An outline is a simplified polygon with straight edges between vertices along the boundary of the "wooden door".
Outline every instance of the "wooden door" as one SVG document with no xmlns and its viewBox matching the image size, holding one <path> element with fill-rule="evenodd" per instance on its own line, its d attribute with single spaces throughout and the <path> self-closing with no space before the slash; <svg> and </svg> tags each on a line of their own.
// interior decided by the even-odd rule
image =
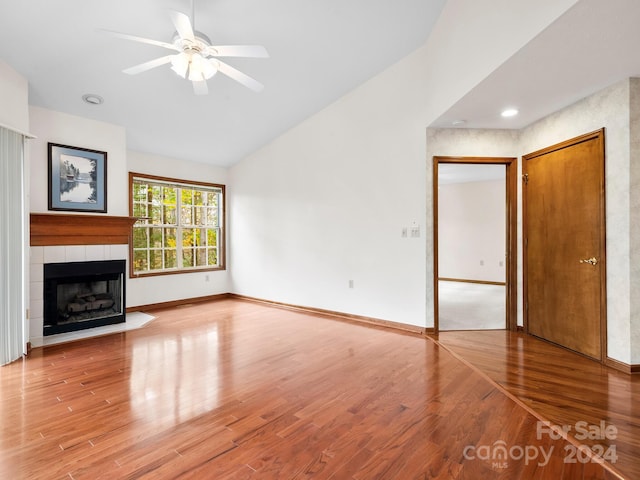
<svg viewBox="0 0 640 480">
<path fill-rule="evenodd" d="M 604 129 L 528 155 L 523 158 L 524 255 L 525 283 L 525 325 L 529 333 L 599 360 L 604 359 L 606 330 L 605 305 L 605 263 L 604 154 Z"/>
</svg>

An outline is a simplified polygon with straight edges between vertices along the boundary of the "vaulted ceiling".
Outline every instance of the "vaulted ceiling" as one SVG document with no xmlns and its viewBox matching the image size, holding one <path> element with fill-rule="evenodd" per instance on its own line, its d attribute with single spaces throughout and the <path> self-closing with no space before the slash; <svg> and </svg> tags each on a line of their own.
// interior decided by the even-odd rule
<svg viewBox="0 0 640 480">
<path fill-rule="evenodd" d="M 160 47 L 119 39 L 99 30 L 106 29 L 171 43 L 175 29 L 168 14 L 170 10 L 191 14 L 191 0 L 22 0 L 0 2 L 0 57 L 29 81 L 29 104 L 125 126 L 129 149 L 160 154 L 164 156 L 225 166 L 236 162 L 402 58 L 424 43 L 446 0 L 268 0 L 195 0 L 195 28 L 204 33 L 217 45 L 259 44 L 265 46 L 271 57 L 267 59 L 228 58 L 227 63 L 256 79 L 266 87 L 261 93 L 256 93 L 220 74 L 210 79 L 208 96 L 195 96 L 189 82 L 177 76 L 167 65 L 133 76 L 122 73 L 123 69 L 172 53 Z M 83 103 L 82 94 L 97 94 L 105 99 L 100 107 Z"/>
</svg>

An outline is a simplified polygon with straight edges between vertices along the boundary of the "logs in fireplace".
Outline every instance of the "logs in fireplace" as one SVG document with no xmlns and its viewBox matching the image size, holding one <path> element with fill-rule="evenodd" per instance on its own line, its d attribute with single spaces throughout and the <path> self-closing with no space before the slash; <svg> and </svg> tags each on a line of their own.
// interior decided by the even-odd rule
<svg viewBox="0 0 640 480">
<path fill-rule="evenodd" d="M 51 263 L 44 265 L 44 319 L 43 336 L 124 322 L 125 318 L 125 260 L 110 260 L 106 261 Z"/>
</svg>

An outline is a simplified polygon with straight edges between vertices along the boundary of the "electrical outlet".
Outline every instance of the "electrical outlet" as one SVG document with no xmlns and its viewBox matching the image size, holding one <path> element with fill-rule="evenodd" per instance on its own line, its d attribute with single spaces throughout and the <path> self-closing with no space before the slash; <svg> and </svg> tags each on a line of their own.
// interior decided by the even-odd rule
<svg viewBox="0 0 640 480">
<path fill-rule="evenodd" d="M 485 262 L 484 264 L 484 260 L 480 260 L 480 265 L 483 266 L 484 266 Z"/>
<path fill-rule="evenodd" d="M 408 234 L 408 230 L 407 227 L 403 227 L 401 233 L 401 237 L 403 238 L 407 238 Z"/>
<path fill-rule="evenodd" d="M 416 238 L 420 237 L 420 227 L 417 225 L 413 225 L 411 228 L 411 236 L 412 238 Z"/>
<path fill-rule="evenodd" d="M 206 275 L 205 276 L 205 282 L 209 282 L 210 280 L 210 278 L 208 274 Z"/>
<path fill-rule="evenodd" d="M 348 284 L 350 289 L 353 289 L 354 287 L 354 280 L 349 280 Z"/>
<path fill-rule="evenodd" d="M 504 266 L 504 261 L 499 261 L 499 265 L 500 267 Z"/>
</svg>

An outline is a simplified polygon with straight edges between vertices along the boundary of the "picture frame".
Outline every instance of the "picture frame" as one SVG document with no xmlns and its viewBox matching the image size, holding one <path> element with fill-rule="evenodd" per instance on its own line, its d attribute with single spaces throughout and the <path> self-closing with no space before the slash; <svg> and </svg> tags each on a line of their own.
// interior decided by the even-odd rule
<svg viewBox="0 0 640 480">
<path fill-rule="evenodd" d="M 107 213 L 107 152 L 48 142 L 48 209 L 52 210 L 103 213 Z"/>
</svg>

